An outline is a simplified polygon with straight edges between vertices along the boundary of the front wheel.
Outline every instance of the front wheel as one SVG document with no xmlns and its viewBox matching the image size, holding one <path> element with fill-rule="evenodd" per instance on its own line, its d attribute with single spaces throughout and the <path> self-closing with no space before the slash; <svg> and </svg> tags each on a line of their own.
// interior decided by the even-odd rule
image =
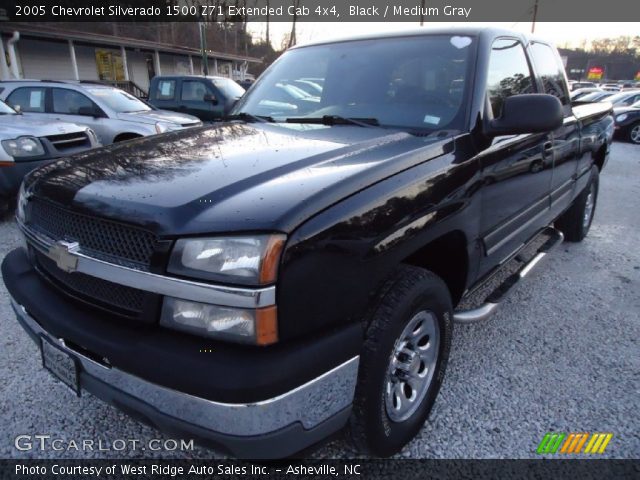
<svg viewBox="0 0 640 480">
<path fill-rule="evenodd" d="M 365 341 L 360 359 L 360 368 L 349 429 L 352 443 L 363 452 L 384 457 L 392 455 L 402 449 L 420 430 L 427 419 L 442 383 L 451 345 L 452 325 L 452 306 L 449 292 L 443 281 L 431 272 L 416 267 L 403 265 L 392 276 L 383 289 L 384 293 L 372 314 L 365 336 Z"/>
</svg>

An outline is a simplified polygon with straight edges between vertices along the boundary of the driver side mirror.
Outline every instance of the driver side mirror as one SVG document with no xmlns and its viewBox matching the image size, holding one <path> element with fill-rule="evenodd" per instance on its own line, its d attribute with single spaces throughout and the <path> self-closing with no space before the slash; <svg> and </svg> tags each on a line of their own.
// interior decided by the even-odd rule
<svg viewBox="0 0 640 480">
<path fill-rule="evenodd" d="M 485 133 L 490 136 L 511 135 L 530 133 L 540 133 L 552 131 L 560 127 L 563 123 L 563 108 L 558 98 L 548 94 L 520 94 L 504 98 L 501 117 L 490 121 L 485 129 Z"/>
<path fill-rule="evenodd" d="M 22 114 L 22 109 L 20 105 L 16 105 L 14 106 L 13 107 L 13 108 L 18 114 Z"/>
<path fill-rule="evenodd" d="M 218 101 L 215 95 L 207 93 L 207 94 L 204 95 L 203 100 L 206 101 L 210 102 L 215 105 L 219 104 L 218 103 Z"/>
</svg>

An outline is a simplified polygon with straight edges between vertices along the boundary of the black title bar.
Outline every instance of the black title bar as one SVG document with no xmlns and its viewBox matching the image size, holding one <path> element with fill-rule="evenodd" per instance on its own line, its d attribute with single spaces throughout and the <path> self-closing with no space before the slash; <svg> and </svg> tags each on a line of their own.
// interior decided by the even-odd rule
<svg viewBox="0 0 640 480">
<path fill-rule="evenodd" d="M 52 0 L 0 0 L 0 21 L 23 22 L 45 21 L 50 22 L 92 22 L 135 22 L 218 21 L 222 22 L 249 21 L 292 22 L 294 18 L 299 22 L 434 22 L 520 22 L 533 20 L 549 22 L 608 22 L 640 20 L 640 3 L 628 0 L 504 0 L 292 0 L 257 0 L 253 1 L 231 0 L 196 0 L 188 2 L 181 0 Z"/>
</svg>

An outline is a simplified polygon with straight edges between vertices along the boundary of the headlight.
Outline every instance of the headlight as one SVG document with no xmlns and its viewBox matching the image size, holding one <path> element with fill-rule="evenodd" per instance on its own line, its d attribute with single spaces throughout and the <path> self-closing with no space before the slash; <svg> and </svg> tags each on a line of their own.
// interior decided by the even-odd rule
<svg viewBox="0 0 640 480">
<path fill-rule="evenodd" d="M 276 342 L 278 338 L 277 327 L 276 307 L 274 306 L 254 310 L 225 307 L 200 303 L 165 296 L 161 317 L 160 324 L 167 327 L 188 332 L 202 336 L 258 345 L 268 345 Z"/>
<path fill-rule="evenodd" d="M 621 114 L 616 117 L 616 121 L 619 122 L 621 122 L 625 120 L 628 116 L 627 114 Z"/>
<path fill-rule="evenodd" d="M 6 152 L 14 158 L 24 158 L 40 156 L 44 154 L 44 149 L 40 141 L 34 137 L 18 137 L 20 138 L 9 140 L 3 140 L 1 143 Z"/>
<path fill-rule="evenodd" d="M 156 122 L 155 127 L 156 131 L 158 134 L 163 133 L 170 131 L 177 130 L 182 128 L 181 125 L 173 123 L 163 122 Z"/>
<path fill-rule="evenodd" d="M 272 283 L 276 280 L 277 270 L 280 256 L 285 240 L 285 236 L 280 234 L 264 235 L 229 237 L 197 239 L 179 239 L 173 249 L 167 270 L 171 273 L 204 279 L 249 285 L 262 285 Z"/>
</svg>

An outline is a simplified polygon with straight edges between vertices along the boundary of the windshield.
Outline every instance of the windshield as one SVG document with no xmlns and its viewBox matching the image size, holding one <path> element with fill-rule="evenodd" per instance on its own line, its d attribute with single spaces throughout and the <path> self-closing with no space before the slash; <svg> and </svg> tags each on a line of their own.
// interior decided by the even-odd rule
<svg viewBox="0 0 640 480">
<path fill-rule="evenodd" d="M 288 51 L 262 75 L 249 94 L 242 99 L 234 110 L 235 114 L 248 114 L 271 118 L 276 121 L 294 121 L 298 118 L 342 117 L 346 118 L 375 119 L 380 126 L 425 130 L 462 129 L 464 125 L 466 98 L 469 90 L 475 38 L 468 36 L 431 35 L 422 36 L 353 41 L 298 48 Z"/>
<path fill-rule="evenodd" d="M 0 114 L 16 114 L 18 113 L 0 99 Z"/>
<path fill-rule="evenodd" d="M 124 113 L 146 111 L 153 110 L 149 106 L 137 98 L 122 90 L 114 88 L 87 88 L 85 87 L 88 92 L 98 100 L 104 103 L 111 109 L 118 113 Z"/>
<path fill-rule="evenodd" d="M 631 105 L 631 107 L 636 108 L 640 108 L 640 100 Z"/>
<path fill-rule="evenodd" d="M 211 79 L 212 82 L 217 89 L 227 98 L 233 99 L 241 97 L 245 93 L 245 89 L 234 81 L 232 79 L 216 77 Z"/>
</svg>

